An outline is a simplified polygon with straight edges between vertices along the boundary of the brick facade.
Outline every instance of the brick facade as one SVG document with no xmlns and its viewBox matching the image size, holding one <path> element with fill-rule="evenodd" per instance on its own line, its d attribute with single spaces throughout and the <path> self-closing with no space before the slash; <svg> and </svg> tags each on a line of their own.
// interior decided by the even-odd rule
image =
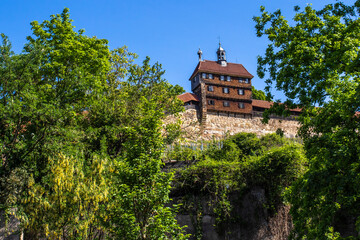
<svg viewBox="0 0 360 240">
<path fill-rule="evenodd" d="M 251 80 L 253 77 L 245 68 L 242 64 L 232 63 L 227 63 L 225 51 L 219 43 L 219 47 L 217 51 L 217 61 L 202 60 L 202 52 L 199 48 L 198 54 L 199 56 L 199 62 L 189 80 L 191 81 L 191 90 L 197 97 L 199 99 L 198 104 L 200 112 L 201 123 L 206 123 L 207 114 L 218 115 L 252 117 L 253 106 L 252 105 L 252 87 Z"/>
<path fill-rule="evenodd" d="M 202 51 L 198 50 L 199 58 L 199 62 L 189 79 L 191 82 L 191 89 L 193 93 L 187 93 L 179 97 L 185 104 L 196 106 L 192 108 L 199 110 L 200 123 L 205 126 L 207 119 L 207 115 L 218 116 L 224 116 L 238 118 L 245 118 L 261 117 L 263 112 L 271 107 L 273 102 L 252 99 L 252 76 L 245 68 L 242 64 L 232 63 L 228 63 L 226 60 L 225 50 L 219 45 L 218 52 L 218 61 L 201 60 Z M 290 109 L 291 115 L 290 119 L 294 120 L 301 113 L 301 109 Z M 196 101 L 190 102 L 190 99 L 194 100 L 194 95 Z M 279 117 L 271 116 L 275 118 Z"/>
<path fill-rule="evenodd" d="M 211 105 L 207 104 L 207 111 L 210 112 L 224 112 L 237 113 L 252 114 L 252 107 L 251 103 L 244 102 L 240 101 L 233 101 L 226 99 L 222 99 L 222 100 L 209 97 L 207 97 L 207 100 L 210 101 L 214 101 L 214 105 Z M 225 106 L 224 102 L 228 102 L 229 106 Z M 242 104 L 243 104 L 242 108 L 239 107 L 239 103 Z"/>
<path fill-rule="evenodd" d="M 242 114 L 243 116 L 247 115 L 252 116 L 252 95 L 251 80 L 253 77 L 241 64 L 227 63 L 222 63 L 205 60 L 204 61 L 200 61 L 190 78 L 192 91 L 199 97 L 200 115 L 203 121 L 200 121 L 206 123 L 206 117 L 207 113 L 218 114 Z"/>
</svg>

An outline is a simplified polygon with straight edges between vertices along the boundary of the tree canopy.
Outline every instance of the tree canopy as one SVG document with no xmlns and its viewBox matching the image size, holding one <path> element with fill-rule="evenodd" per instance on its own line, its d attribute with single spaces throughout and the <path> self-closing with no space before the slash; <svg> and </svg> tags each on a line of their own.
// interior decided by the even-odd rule
<svg viewBox="0 0 360 240">
<path fill-rule="evenodd" d="M 261 7 L 262 15 L 254 18 L 258 37 L 267 36 L 270 42 L 264 55 L 258 58 L 258 73 L 261 78 L 267 77 L 267 91 L 270 92 L 272 87 L 284 92 L 287 99 L 284 105 L 277 105 L 270 111 L 275 111 L 298 107 L 302 108 L 302 115 L 299 119 L 301 124 L 300 134 L 303 138 L 307 156 L 309 160 L 309 171 L 289 189 L 287 196 L 292 208 L 295 230 L 293 237 L 297 239 L 353 239 L 359 237 L 360 225 L 360 191 L 358 187 L 360 180 L 360 150 L 359 133 L 360 121 L 358 113 L 360 104 L 360 75 L 359 71 L 360 59 L 360 1 L 356 0 L 352 5 L 346 5 L 340 1 L 333 4 L 329 4 L 318 10 L 313 9 L 311 5 L 306 6 L 303 10 L 296 6 L 293 21 L 289 22 L 282 15 L 280 9 L 271 14 Z"/>
<path fill-rule="evenodd" d="M 161 156 L 163 147 L 162 120 L 166 113 L 176 113 L 182 110 L 182 103 L 175 97 L 184 91 L 181 87 L 170 85 L 162 76 L 164 72 L 158 62 L 151 66 L 149 57 L 145 59 L 141 66 L 133 63 L 136 54 L 130 52 L 124 47 L 110 51 L 106 40 L 84 35 L 84 30 L 74 31 L 68 8 L 60 14 L 52 15 L 48 21 L 31 23 L 33 35 L 29 36 L 21 54 L 12 53 L 9 39 L 3 33 L 0 48 L 0 186 L 1 209 L 19 219 L 27 239 L 49 238 L 54 239 L 164 239 L 183 238 L 182 231 L 177 224 L 172 211 L 164 205 L 169 201 L 168 194 L 172 175 L 161 171 Z"/>
<path fill-rule="evenodd" d="M 266 100 L 266 96 L 264 92 L 262 90 L 258 90 L 254 88 L 256 87 L 252 86 L 252 99 L 262 100 Z"/>
</svg>

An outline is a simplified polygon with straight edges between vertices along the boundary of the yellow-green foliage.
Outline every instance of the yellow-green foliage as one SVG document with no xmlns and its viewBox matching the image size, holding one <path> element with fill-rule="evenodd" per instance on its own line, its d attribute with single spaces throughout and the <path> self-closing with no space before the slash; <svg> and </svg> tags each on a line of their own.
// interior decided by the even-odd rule
<svg viewBox="0 0 360 240">
<path fill-rule="evenodd" d="M 83 161 L 73 157 L 68 157 L 62 154 L 57 154 L 59 155 L 48 159 L 48 168 L 49 172 L 43 184 L 37 184 L 31 176 L 28 182 L 28 191 L 26 197 L 22 198 L 23 210 L 26 214 L 26 220 L 24 223 L 24 227 L 32 232 L 42 233 L 44 237 L 51 239 L 86 239 L 91 238 L 94 233 L 92 227 L 101 225 L 99 223 L 101 215 L 99 211 L 100 204 L 103 204 L 109 200 L 109 191 L 108 187 L 110 183 L 106 182 L 107 168 L 107 160 L 94 157 L 90 166 L 84 166 Z M 41 235 L 36 236 L 41 238 Z"/>
</svg>

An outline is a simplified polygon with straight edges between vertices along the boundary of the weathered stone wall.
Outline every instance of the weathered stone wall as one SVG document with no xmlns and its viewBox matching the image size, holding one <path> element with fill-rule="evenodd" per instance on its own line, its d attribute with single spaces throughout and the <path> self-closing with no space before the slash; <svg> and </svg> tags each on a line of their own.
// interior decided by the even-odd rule
<svg viewBox="0 0 360 240">
<path fill-rule="evenodd" d="M 208 240 L 224 240 L 228 239 L 239 240 L 287 240 L 292 228 L 292 221 L 289 212 L 290 207 L 285 205 L 278 206 L 276 213 L 272 214 L 264 207 L 266 202 L 265 191 L 259 187 L 255 187 L 241 197 L 235 193 L 231 196 L 231 200 L 233 207 L 233 215 L 237 220 L 227 224 L 223 227 L 225 227 L 223 234 L 219 234 L 214 226 L 216 222 L 216 217 L 211 207 L 209 207 L 209 199 L 204 196 L 198 200 L 199 209 L 201 209 L 201 213 L 197 212 L 179 212 L 176 218 L 181 227 L 186 225 L 185 231 L 189 234 L 191 234 L 190 240 L 195 239 L 201 234 L 201 239 Z"/>
<path fill-rule="evenodd" d="M 260 117 L 247 118 L 241 117 L 228 116 L 227 114 L 217 115 L 207 114 L 206 123 L 204 126 L 199 123 L 199 113 L 194 109 L 189 109 L 179 115 L 182 122 L 182 130 L 184 133 L 183 137 L 188 141 L 205 140 L 217 139 L 225 137 L 227 135 L 232 135 L 241 132 L 255 133 L 256 135 L 261 136 L 270 133 L 274 133 L 279 128 L 283 131 L 285 136 L 289 138 L 293 138 L 296 137 L 299 124 L 296 120 L 277 119 L 277 118 L 270 119 L 268 124 L 263 124 Z M 177 119 L 173 116 L 168 116 L 164 123 L 174 122 Z"/>
<path fill-rule="evenodd" d="M 266 207 L 269 204 L 264 187 L 258 186 L 252 186 L 251 188 L 241 192 L 234 192 L 228 193 L 229 200 L 231 205 L 231 220 L 222 225 L 222 230 L 216 229 L 216 215 L 214 211 L 213 200 L 209 194 L 188 194 L 173 188 L 169 195 L 172 200 L 172 204 L 182 204 L 179 209 L 176 216 L 177 221 L 180 226 L 186 226 L 184 230 L 187 234 L 191 234 L 190 240 L 200 239 L 207 240 L 226 240 L 230 239 L 235 240 L 287 240 L 293 228 L 289 205 L 280 204 L 271 210 Z M 167 172 L 177 169 L 185 169 L 193 164 L 190 162 L 179 161 L 177 162 L 170 162 L 166 164 L 163 170 Z"/>
</svg>

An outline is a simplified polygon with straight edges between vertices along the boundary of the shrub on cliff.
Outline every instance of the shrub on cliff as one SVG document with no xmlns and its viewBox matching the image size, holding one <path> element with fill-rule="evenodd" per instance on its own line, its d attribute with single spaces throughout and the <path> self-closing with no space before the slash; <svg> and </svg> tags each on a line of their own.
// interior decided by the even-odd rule
<svg viewBox="0 0 360 240">
<path fill-rule="evenodd" d="M 223 161 L 237 161 L 242 158 L 243 158 L 243 154 L 241 150 L 233 141 L 229 139 L 225 139 L 225 140 L 218 143 L 213 143 L 207 148 L 205 150 L 202 154 L 204 159 L 205 155 L 207 157 L 214 160 Z"/>
<path fill-rule="evenodd" d="M 301 144 L 293 143 L 275 134 L 271 134 L 258 138 L 254 134 L 248 133 L 240 133 L 225 139 L 222 149 L 218 149 L 216 145 L 213 150 L 209 151 L 209 149 L 202 152 L 203 156 L 199 161 L 188 167 L 177 171 L 176 177 L 173 182 L 174 186 L 174 191 L 179 196 L 183 195 L 183 205 L 186 211 L 199 211 L 199 208 L 194 208 L 196 199 L 206 195 L 210 199 L 209 204 L 217 218 L 216 226 L 220 232 L 224 230 L 225 223 L 233 220 L 232 210 L 233 208 L 232 203 L 229 198 L 230 194 L 238 194 L 239 198 L 248 190 L 255 186 L 263 188 L 267 197 L 266 205 L 269 209 L 274 210 L 284 201 L 283 194 L 287 188 L 297 179 L 303 175 L 307 168 L 307 163 Z M 190 195 L 193 197 L 185 197 Z"/>
<path fill-rule="evenodd" d="M 251 172 L 249 174 L 251 185 L 257 185 L 262 187 L 266 190 L 266 194 L 268 198 L 268 207 L 274 210 L 278 205 L 284 201 L 283 196 L 287 188 L 291 186 L 295 181 L 303 176 L 307 169 L 307 162 L 304 151 L 301 145 L 297 144 L 286 144 L 279 147 L 275 147 L 266 152 L 262 155 L 258 156 L 257 159 L 252 162 L 251 167 Z"/>
</svg>

